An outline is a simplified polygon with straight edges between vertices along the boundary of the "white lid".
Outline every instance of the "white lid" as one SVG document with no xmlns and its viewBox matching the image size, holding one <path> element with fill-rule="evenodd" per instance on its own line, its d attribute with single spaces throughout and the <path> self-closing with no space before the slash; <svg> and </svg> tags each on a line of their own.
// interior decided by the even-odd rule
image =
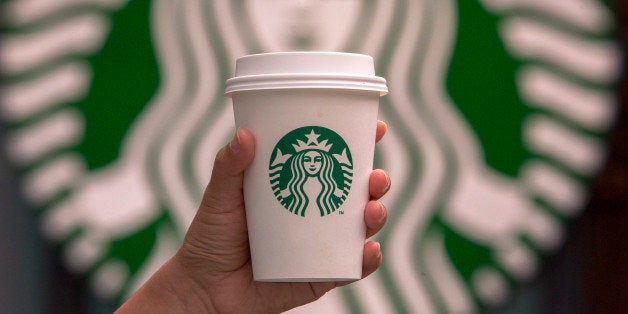
<svg viewBox="0 0 628 314">
<path fill-rule="evenodd" d="M 356 90 L 375 91 L 383 95 L 388 93 L 385 78 L 375 76 L 373 58 L 367 55 L 349 53 L 329 52 L 277 52 L 244 56 L 236 60 L 235 78 L 227 79 L 225 93 L 228 97 L 234 92 L 252 90 L 279 89 L 310 88 L 349 89 Z"/>
</svg>

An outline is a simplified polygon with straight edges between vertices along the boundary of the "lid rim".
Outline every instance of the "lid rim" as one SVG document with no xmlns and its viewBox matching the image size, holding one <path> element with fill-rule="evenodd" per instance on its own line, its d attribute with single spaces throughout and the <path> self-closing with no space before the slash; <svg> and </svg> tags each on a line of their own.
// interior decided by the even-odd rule
<svg viewBox="0 0 628 314">
<path fill-rule="evenodd" d="M 224 94 L 228 96 L 235 92 L 241 91 L 262 90 L 290 89 L 303 88 L 330 89 L 340 89 L 370 91 L 379 92 L 381 97 L 389 92 L 386 83 L 386 79 L 376 76 L 357 75 L 345 74 L 297 73 L 266 74 L 242 76 L 231 78 L 226 81 L 226 86 Z"/>
</svg>

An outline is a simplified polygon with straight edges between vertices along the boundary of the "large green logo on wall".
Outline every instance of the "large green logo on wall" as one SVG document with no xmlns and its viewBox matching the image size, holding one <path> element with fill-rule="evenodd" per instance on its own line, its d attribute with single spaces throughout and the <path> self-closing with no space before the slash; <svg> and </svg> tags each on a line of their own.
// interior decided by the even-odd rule
<svg viewBox="0 0 628 314">
<path fill-rule="evenodd" d="M 246 0 L 233 1 L 171 0 L 137 1 L 111 0 L 87 1 L 49 1 L 43 6 L 27 0 L 0 1 L 2 44 L 0 48 L 1 80 L 0 113 L 7 140 L 6 150 L 20 176 L 23 194 L 37 212 L 45 237 L 61 245 L 69 268 L 78 274 L 85 274 L 97 295 L 118 300 L 138 288 L 176 249 L 198 206 L 216 151 L 233 136 L 233 113 L 229 100 L 222 95 L 225 79 L 232 76 L 235 57 L 257 52 L 297 50 L 326 50 L 364 53 L 374 56 L 377 74 L 387 78 L 392 93 L 381 99 L 380 118 L 391 126 L 387 135 L 377 146 L 375 166 L 389 171 L 395 184 L 383 201 L 391 210 L 387 226 L 377 237 L 387 258 L 376 274 L 327 296 L 315 304 L 319 312 L 439 312 L 468 313 L 504 303 L 513 288 L 534 278 L 544 257 L 562 244 L 565 227 L 585 205 L 589 182 L 604 161 L 604 137 L 612 123 L 615 109 L 611 89 L 620 69 L 618 47 L 611 37 L 614 27 L 611 12 L 602 0 L 548 1 L 456 0 L 412 1 L 408 0 L 322 1 Z M 317 215 L 342 210 L 339 190 L 347 192 L 344 180 L 324 188 L 329 197 L 305 193 L 299 201 L 281 174 L 274 191 L 294 214 Z M 342 146 L 331 133 L 313 126 L 292 137 L 310 146 L 330 147 L 332 163 L 342 169 Z M 290 139 L 277 148 L 294 160 L 301 151 L 309 151 L 313 161 L 325 157 L 325 149 L 296 149 Z M 269 163 L 281 162 L 276 153 Z"/>
<path fill-rule="evenodd" d="M 293 130 L 280 139 L 271 155 L 269 167 L 270 183 L 276 198 L 284 207 L 294 214 L 302 216 L 316 208 L 321 217 L 336 211 L 348 197 L 352 181 L 353 167 L 351 153 L 344 140 L 338 134 L 331 130 L 320 126 L 308 126 Z"/>
</svg>

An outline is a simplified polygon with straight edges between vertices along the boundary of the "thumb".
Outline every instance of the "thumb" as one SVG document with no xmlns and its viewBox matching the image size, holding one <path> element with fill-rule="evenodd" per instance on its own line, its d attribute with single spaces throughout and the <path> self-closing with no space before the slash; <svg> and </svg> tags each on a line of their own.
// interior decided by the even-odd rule
<svg viewBox="0 0 628 314">
<path fill-rule="evenodd" d="M 187 232 L 179 255 L 182 260 L 193 265 L 200 265 L 195 262 L 200 256 L 207 265 L 211 265 L 211 271 L 205 269 L 201 272 L 208 283 L 215 279 L 215 274 L 223 274 L 230 271 L 246 262 L 249 251 L 247 243 L 246 220 L 244 211 L 243 184 L 244 171 L 251 163 L 254 157 L 255 141 L 251 132 L 245 129 L 239 128 L 230 143 L 226 145 L 217 153 L 210 182 L 206 188 L 198 211 Z"/>
<path fill-rule="evenodd" d="M 225 212 L 229 212 L 243 207 L 243 197 L 242 193 L 244 170 L 253 162 L 255 147 L 255 141 L 252 133 L 248 130 L 243 128 L 239 128 L 231 142 L 220 150 L 216 156 L 212 173 L 211 179 L 205 191 L 201 207 L 216 213 Z"/>
</svg>

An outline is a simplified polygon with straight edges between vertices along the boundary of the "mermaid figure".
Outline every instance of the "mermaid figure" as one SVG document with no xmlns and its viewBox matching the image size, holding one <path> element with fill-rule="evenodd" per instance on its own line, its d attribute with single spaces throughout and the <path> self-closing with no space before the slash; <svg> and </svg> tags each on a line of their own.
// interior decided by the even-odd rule
<svg viewBox="0 0 628 314">
<path fill-rule="evenodd" d="M 311 150 L 307 150 L 299 153 L 293 157 L 290 163 L 290 169 L 293 174 L 286 187 L 281 193 L 283 199 L 291 203 L 286 204 L 288 209 L 292 212 L 299 215 L 304 216 L 310 202 L 311 193 L 313 189 L 307 189 L 306 186 L 313 187 L 316 191 L 316 185 L 320 186 L 319 192 L 316 197 L 316 204 L 322 216 L 335 211 L 341 201 L 344 192 L 340 189 L 332 177 L 334 165 L 331 155 L 323 151 Z"/>
<path fill-rule="evenodd" d="M 271 176 L 276 176 L 271 181 L 275 194 L 282 205 L 291 212 L 304 217 L 306 212 L 318 209 L 321 217 L 336 211 L 346 198 L 351 184 L 350 162 L 340 163 L 339 156 L 346 156 L 346 151 L 342 155 L 329 153 L 333 144 L 327 144 L 327 139 L 320 142 L 316 139 L 320 136 L 312 131 L 308 136 L 308 143 L 297 139 L 297 144 L 293 144 L 294 154 L 282 154 L 279 149 L 273 164 L 283 164 L 277 168 L 282 170 L 271 170 Z M 278 172 L 283 179 L 283 184 L 279 184 Z"/>
</svg>

